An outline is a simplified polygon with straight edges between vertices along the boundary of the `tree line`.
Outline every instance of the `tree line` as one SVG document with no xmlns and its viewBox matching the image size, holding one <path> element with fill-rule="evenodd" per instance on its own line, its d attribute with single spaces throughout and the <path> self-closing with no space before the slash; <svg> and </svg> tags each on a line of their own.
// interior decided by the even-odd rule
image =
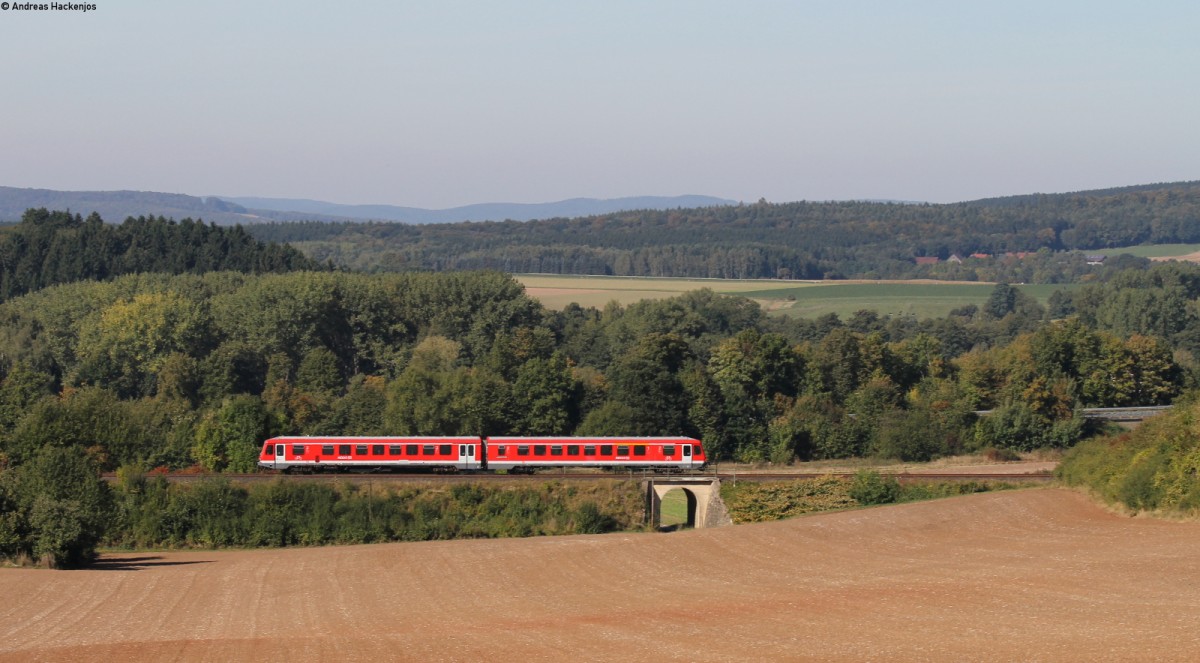
<svg viewBox="0 0 1200 663">
<path fill-rule="evenodd" d="M 0 452 L 10 465 L 25 463 L 45 445 L 83 449 L 106 470 L 126 466 L 252 471 L 262 439 L 275 434 L 386 435 L 693 435 L 703 438 L 715 459 L 779 462 L 876 454 L 913 460 L 990 446 L 1020 449 L 1069 445 L 1081 434 L 1076 408 L 1168 403 L 1191 380 L 1193 356 L 1185 352 L 1198 327 L 1193 310 L 1164 322 L 1151 311 L 1167 312 L 1199 282 L 1196 268 L 1170 265 L 1075 293 L 1058 306 L 1076 311 L 1068 319 L 1047 323 L 1050 312 L 1012 287 L 999 285 L 982 307 L 967 306 L 942 319 L 919 320 L 861 312 L 845 320 L 769 318 L 751 301 L 700 290 L 662 301 L 548 312 L 509 277 L 498 272 L 376 275 L 306 272 L 282 274 L 130 275 L 109 281 L 62 284 L 0 304 Z M 994 408 L 1013 414 L 977 421 L 971 411 Z"/>
</svg>

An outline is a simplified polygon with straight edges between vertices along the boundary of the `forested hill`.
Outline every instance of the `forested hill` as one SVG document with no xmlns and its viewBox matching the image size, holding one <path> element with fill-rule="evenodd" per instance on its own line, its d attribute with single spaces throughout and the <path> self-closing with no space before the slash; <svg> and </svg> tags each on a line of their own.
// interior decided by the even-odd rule
<svg viewBox="0 0 1200 663">
<path fill-rule="evenodd" d="M 253 211 L 236 204 L 211 197 L 204 198 L 181 194 L 139 191 L 64 191 L 0 186 L 0 221 L 14 222 L 21 219 L 26 210 L 41 208 L 67 210 L 87 215 L 94 212 L 107 219 L 116 220 L 140 216 L 162 216 L 179 219 L 186 218 L 201 219 L 223 225 L 247 224 L 257 221 L 260 217 Z"/>
<path fill-rule="evenodd" d="M 301 223 L 256 225 L 248 230 L 260 239 L 293 243 L 317 260 L 329 259 L 354 268 L 391 270 L 496 269 L 513 272 L 740 278 L 805 278 L 953 276 L 941 268 L 915 265 L 915 258 L 985 255 L 998 259 L 1006 253 L 1077 250 L 1090 251 L 1135 244 L 1200 242 L 1200 181 L 1064 194 L 1040 194 L 943 205 L 859 202 L 805 202 L 626 212 L 572 219 L 560 218 L 539 221 L 464 223 L 415 227 L 395 224 Z"/>
<path fill-rule="evenodd" d="M 4 229 L 0 237 L 0 301 L 51 285 L 81 280 L 101 280 L 124 274 L 152 272 L 198 274 L 222 270 L 257 273 L 320 269 L 320 265 L 291 247 L 257 241 L 240 227 L 222 228 L 187 219 L 177 222 L 159 217 L 130 218 L 120 225 L 108 225 L 95 213 L 86 219 L 66 212 L 51 212 L 44 209 L 31 209 L 24 214 L 20 223 Z"/>
</svg>

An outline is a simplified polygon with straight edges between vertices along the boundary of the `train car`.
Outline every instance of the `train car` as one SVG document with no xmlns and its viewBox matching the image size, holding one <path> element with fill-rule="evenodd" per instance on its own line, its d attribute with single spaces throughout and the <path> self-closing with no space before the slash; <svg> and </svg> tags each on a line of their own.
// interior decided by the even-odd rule
<svg viewBox="0 0 1200 663">
<path fill-rule="evenodd" d="M 258 466 L 286 472 L 301 471 L 307 472 L 355 470 L 362 471 L 406 471 L 421 470 L 468 471 L 481 469 L 483 462 L 481 438 L 477 437 L 278 437 L 266 440 L 261 450 Z"/>
<path fill-rule="evenodd" d="M 486 467 L 490 470 L 506 470 L 510 472 L 530 472 L 538 468 L 561 467 L 624 468 L 670 470 L 698 470 L 706 464 L 706 457 L 700 440 L 683 437 L 490 437 L 486 441 Z"/>
</svg>

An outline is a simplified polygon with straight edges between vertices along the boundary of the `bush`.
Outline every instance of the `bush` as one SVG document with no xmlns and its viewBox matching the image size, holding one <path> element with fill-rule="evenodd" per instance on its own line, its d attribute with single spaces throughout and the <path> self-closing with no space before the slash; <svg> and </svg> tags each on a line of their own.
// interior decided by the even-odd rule
<svg viewBox="0 0 1200 663">
<path fill-rule="evenodd" d="M 1084 436 L 1085 422 L 1078 414 L 1068 419 L 1054 420 L 1035 412 L 1023 403 L 1014 403 L 995 410 L 991 415 L 980 418 L 976 425 L 975 438 L 977 448 L 993 447 L 1022 451 L 1031 451 L 1041 447 L 1068 448 L 1073 446 Z"/>
<path fill-rule="evenodd" d="M 1174 410 L 1147 421 L 1134 432 L 1106 438 L 1095 438 L 1079 444 L 1065 455 L 1056 472 L 1057 476 L 1069 485 L 1087 487 L 1108 502 L 1117 503 L 1134 510 L 1166 510 L 1186 512 L 1200 508 L 1200 483 L 1196 478 L 1200 473 L 1200 404 L 1178 402 Z"/>
<path fill-rule="evenodd" d="M 913 410 L 889 413 L 883 417 L 876 436 L 875 455 L 882 458 L 892 458 L 907 462 L 926 462 L 946 453 L 945 437 L 941 430 L 941 426 L 925 411 Z"/>
<path fill-rule="evenodd" d="M 721 487 L 721 496 L 733 521 L 739 523 L 772 521 L 811 513 L 852 507 L 855 503 L 848 494 L 849 480 L 840 477 L 826 476 L 817 479 L 767 483 L 747 482 L 724 482 Z"/>
<path fill-rule="evenodd" d="M 886 477 L 875 471 L 859 470 L 852 480 L 849 492 L 850 497 L 864 506 L 886 504 L 896 502 L 901 494 L 901 488 L 899 482 L 893 477 Z"/>
<path fill-rule="evenodd" d="M 96 549 L 111 515 L 111 497 L 108 487 L 100 477 L 98 468 L 78 446 L 65 448 L 45 446 L 29 462 L 14 470 L 5 471 L 0 479 L 0 554 L 14 559 L 31 558 L 51 568 L 68 568 L 82 566 L 94 558 Z"/>
</svg>

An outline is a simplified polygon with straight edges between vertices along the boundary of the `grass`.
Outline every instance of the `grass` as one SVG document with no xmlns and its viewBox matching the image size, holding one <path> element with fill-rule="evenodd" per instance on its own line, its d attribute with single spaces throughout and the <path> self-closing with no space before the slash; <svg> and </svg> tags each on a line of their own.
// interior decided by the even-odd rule
<svg viewBox="0 0 1200 663">
<path fill-rule="evenodd" d="M 863 477 L 873 475 L 888 484 L 888 479 L 870 472 L 865 472 L 854 478 L 829 476 L 819 478 L 774 482 L 722 482 L 721 494 L 734 524 L 774 521 L 808 514 L 884 504 L 927 500 L 966 495 L 981 492 L 1016 489 L 1017 485 L 1004 482 L 975 482 L 937 481 L 894 484 L 885 496 L 876 495 L 875 499 L 864 502 L 856 498 L 855 483 Z"/>
<path fill-rule="evenodd" d="M 667 528 L 673 527 L 680 528 L 686 526 L 688 519 L 688 506 L 687 497 L 683 489 L 676 488 L 667 492 L 661 501 L 660 512 L 660 527 Z"/>
<path fill-rule="evenodd" d="M 922 317 L 943 317 L 953 309 L 969 304 L 983 305 L 995 284 L 927 281 L 916 282 L 862 281 L 834 282 L 811 282 L 767 280 L 679 279 L 663 278 L 539 275 L 515 275 L 518 280 L 547 307 L 560 309 L 573 302 L 583 306 L 602 307 L 611 301 L 628 304 L 644 299 L 664 299 L 691 290 L 707 288 L 719 293 L 749 297 L 758 302 L 771 314 L 798 317 L 815 317 L 833 312 L 844 318 L 859 310 L 874 310 L 884 314 L 901 314 Z M 1020 285 L 1020 289 L 1044 303 L 1055 290 L 1076 287 L 1068 285 Z"/>
</svg>

